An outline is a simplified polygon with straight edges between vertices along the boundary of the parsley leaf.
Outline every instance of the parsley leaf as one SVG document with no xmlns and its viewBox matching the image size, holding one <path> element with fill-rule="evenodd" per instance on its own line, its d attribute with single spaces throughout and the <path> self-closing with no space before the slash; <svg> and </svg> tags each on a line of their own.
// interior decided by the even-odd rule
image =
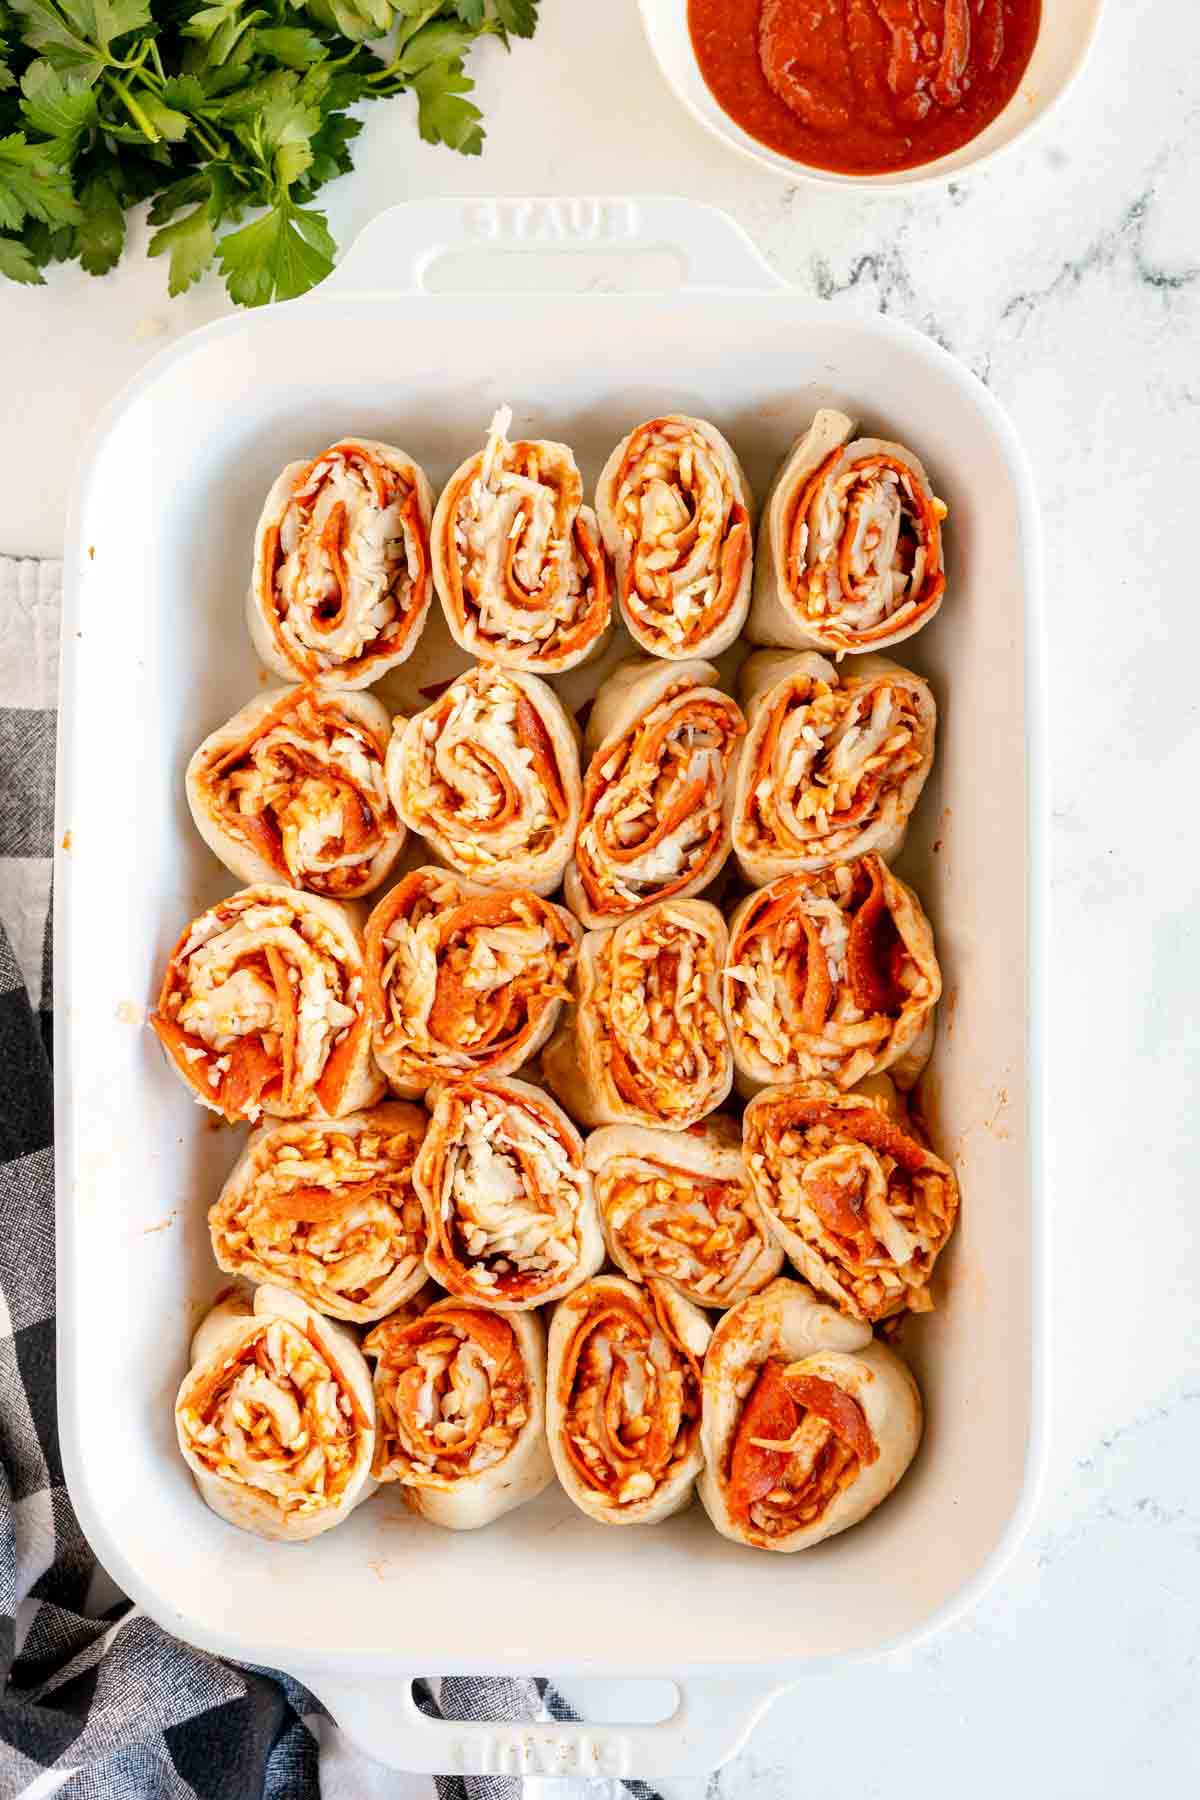
<svg viewBox="0 0 1200 1800">
<path fill-rule="evenodd" d="M 312 161 L 312 154 L 307 138 L 293 138 L 279 147 L 274 160 L 274 170 L 276 178 L 281 187 L 288 188 L 309 169 Z"/>
<path fill-rule="evenodd" d="M 216 241 L 206 208 L 203 204 L 173 223 L 155 232 L 148 247 L 149 256 L 168 254 L 170 258 L 168 292 L 173 297 L 183 292 L 199 278 L 212 262 L 216 247 Z"/>
<path fill-rule="evenodd" d="M 413 76 L 411 85 L 418 98 L 418 127 L 421 138 L 430 143 L 443 143 L 465 155 L 477 155 L 481 152 L 484 135 L 481 124 L 482 114 L 476 105 L 460 97 L 474 90 L 474 84 L 464 73 L 461 62 L 456 60 L 434 62 Z"/>
<path fill-rule="evenodd" d="M 96 275 L 113 268 L 126 248 L 125 212 L 149 200 L 152 255 L 167 261 L 169 292 L 182 293 L 216 262 L 235 301 L 253 305 L 303 292 L 331 270 L 337 248 L 313 199 L 325 183 L 350 170 L 361 121 L 347 110 L 362 102 L 413 92 L 420 137 L 470 155 L 482 149 L 484 124 L 464 62 L 480 37 L 497 36 L 506 44 L 534 30 L 540 0 L 0 0 L 0 277 L 35 283 L 51 261 L 75 259 Z"/>
<path fill-rule="evenodd" d="M 232 122 L 277 121 L 291 109 L 303 103 L 299 100 L 300 76 L 292 70 L 278 70 L 241 86 L 211 105 L 213 115 L 223 121 Z"/>
<path fill-rule="evenodd" d="M 307 0 L 307 10 L 314 19 L 352 41 L 364 41 L 385 35 L 391 30 L 396 12 L 406 10 L 402 5 L 393 8 L 389 0 Z"/>
<path fill-rule="evenodd" d="M 529 38 L 533 36 L 537 23 L 537 9 L 539 0 L 495 0 L 497 21 L 504 30 L 519 38 Z"/>
<path fill-rule="evenodd" d="M 296 75 L 290 74 L 279 78 L 281 85 L 261 105 L 254 126 L 265 149 L 273 149 L 308 141 L 320 127 L 320 112 L 316 106 L 307 104 L 299 92 Z"/>
<path fill-rule="evenodd" d="M 160 191 L 150 208 L 148 218 L 152 225 L 166 224 L 180 208 L 207 199 L 210 192 L 210 182 L 206 173 L 195 172 L 181 178 Z"/>
<path fill-rule="evenodd" d="M 29 247 L 18 238 L 0 235 L 0 274 L 16 282 L 32 285 L 44 285 L 44 279 Z"/>
<path fill-rule="evenodd" d="M 305 188 L 310 194 L 340 173 L 348 172 L 353 165 L 348 145 L 361 133 L 362 123 L 342 113 L 335 112 L 326 115 L 319 130 L 310 141 L 312 160 L 305 179 Z"/>
<path fill-rule="evenodd" d="M 246 153 L 255 189 L 254 202 L 271 201 L 277 184 L 285 188 L 307 170 L 313 160 L 309 142 L 321 126 L 320 106 L 306 103 L 303 84 L 295 72 L 279 71 L 259 84 L 251 99 L 248 91 L 232 96 L 222 109 L 222 116 L 230 120 L 234 134 Z"/>
<path fill-rule="evenodd" d="M 207 44 L 207 61 L 214 66 L 225 64 L 233 57 L 243 37 L 256 25 L 270 16 L 266 12 L 257 10 L 241 14 L 241 0 L 219 0 L 218 4 L 202 8 L 192 14 L 189 24 L 183 27 L 183 35 Z"/>
<path fill-rule="evenodd" d="M 241 0 L 217 0 L 217 3 L 197 9 L 191 15 L 188 23 L 181 28 L 183 35 L 205 43 L 212 39 L 223 26 L 236 23 L 241 7 Z"/>
<path fill-rule="evenodd" d="M 23 131 L 0 138 L 0 229 L 18 229 L 27 216 L 53 226 L 72 224 L 79 216 L 67 174 L 55 168 L 40 146 L 29 144 Z"/>
<path fill-rule="evenodd" d="M 21 81 L 22 97 L 20 109 L 31 128 L 54 142 L 40 147 L 54 162 L 64 165 L 72 161 L 84 136 L 98 121 L 96 93 L 76 74 L 62 75 L 42 58 L 27 67 Z"/>
<path fill-rule="evenodd" d="M 167 106 L 189 113 L 202 114 L 209 102 L 209 96 L 198 75 L 189 73 L 174 77 L 164 83 L 160 96 Z"/>
<path fill-rule="evenodd" d="M 124 213 L 114 180 L 108 172 L 102 170 L 93 174 L 84 182 L 80 191 L 81 218 L 76 236 L 79 259 L 86 272 L 96 275 L 106 274 L 118 263 L 124 247 L 125 235 Z"/>
<path fill-rule="evenodd" d="M 375 97 L 368 78 L 375 65 L 372 57 L 365 72 L 344 68 L 331 71 L 328 65 L 310 70 L 304 79 L 306 90 L 312 91 L 315 99 L 316 78 L 320 77 L 323 84 L 319 102 L 327 112 L 343 109 L 362 99 Z"/>
<path fill-rule="evenodd" d="M 274 299 L 292 299 L 318 283 L 333 269 L 336 247 L 322 213 L 296 206 L 285 192 L 271 209 L 260 218 L 221 239 L 217 253 L 230 296 L 241 305 L 257 306 Z"/>
<path fill-rule="evenodd" d="M 86 31 L 76 28 L 50 0 L 11 0 L 12 9 L 24 20 L 23 31 L 25 42 L 44 56 L 57 69 L 75 69 L 88 84 L 97 80 L 104 69 L 106 59 L 101 48 L 87 36 Z"/>
<path fill-rule="evenodd" d="M 21 240 L 28 249 L 39 268 L 51 262 L 60 262 L 72 259 L 77 253 L 76 230 L 70 226 L 52 228 L 39 221 L 27 220 L 21 232 Z"/>
<path fill-rule="evenodd" d="M 206 172 L 209 191 L 207 207 L 209 217 L 214 225 L 222 222 L 239 223 L 249 203 L 246 188 L 241 185 L 229 163 L 215 162 L 208 165 Z"/>
<path fill-rule="evenodd" d="M 328 54 L 325 44 L 316 34 L 302 27 L 277 26 L 255 29 L 253 36 L 253 47 L 256 53 L 264 53 L 290 69 L 301 70 L 324 59 Z"/>
<path fill-rule="evenodd" d="M 58 0 L 61 9 L 70 16 L 75 16 L 101 44 L 107 47 L 123 36 L 151 22 L 150 0 Z"/>
<path fill-rule="evenodd" d="M 440 60 L 459 58 L 479 33 L 453 20 L 437 19 L 425 25 L 407 42 L 397 60 L 399 70 L 407 74 L 414 74 Z"/>
<path fill-rule="evenodd" d="M 41 50 L 55 68 L 75 68 L 90 82 L 97 79 L 108 61 L 110 48 L 114 41 L 150 23 L 149 0 L 9 0 L 12 8 L 24 21 L 24 41 L 34 49 Z"/>
<path fill-rule="evenodd" d="M 187 134 L 189 123 L 186 114 L 173 108 L 152 91 L 144 90 L 139 97 L 139 104 L 143 113 L 160 137 L 172 143 L 181 143 Z"/>
</svg>

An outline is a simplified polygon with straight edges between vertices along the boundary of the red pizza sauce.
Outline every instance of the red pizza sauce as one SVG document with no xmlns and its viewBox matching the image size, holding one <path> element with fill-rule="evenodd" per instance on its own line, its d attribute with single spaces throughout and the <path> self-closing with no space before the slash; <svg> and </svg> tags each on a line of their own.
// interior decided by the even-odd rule
<svg viewBox="0 0 1200 1800">
<path fill-rule="evenodd" d="M 828 170 L 853 174 L 875 174 L 916 167 L 933 161 L 972 140 L 1001 112 L 1015 92 L 1032 55 L 1041 20 L 1041 0 L 688 0 L 690 32 L 700 71 L 721 108 L 748 133 L 781 154 Z"/>
</svg>

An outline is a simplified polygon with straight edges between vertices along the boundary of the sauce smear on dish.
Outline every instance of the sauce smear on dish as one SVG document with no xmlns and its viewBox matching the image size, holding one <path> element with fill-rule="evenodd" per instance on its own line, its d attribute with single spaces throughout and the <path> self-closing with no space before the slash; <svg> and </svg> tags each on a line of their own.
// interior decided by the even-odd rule
<svg viewBox="0 0 1200 1800">
<path fill-rule="evenodd" d="M 975 138 L 1008 105 L 1028 65 L 1040 27 L 1041 0 L 688 0 L 690 33 L 702 77 L 724 111 L 749 134 L 784 156 L 843 174 L 875 174 L 916 167 L 934 161 Z"/>
</svg>

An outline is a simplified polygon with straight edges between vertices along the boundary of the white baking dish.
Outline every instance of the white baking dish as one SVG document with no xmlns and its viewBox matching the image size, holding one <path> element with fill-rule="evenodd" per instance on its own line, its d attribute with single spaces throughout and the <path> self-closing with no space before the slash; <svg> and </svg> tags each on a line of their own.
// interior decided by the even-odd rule
<svg viewBox="0 0 1200 1800">
<path fill-rule="evenodd" d="M 965 1605 L 998 1568 L 1028 1521 L 1042 1453 L 1043 1267 L 1036 1096 L 1039 986 L 1027 901 L 1041 881 L 1027 785 L 1039 766 L 1039 719 L 1028 654 L 1038 637 L 1037 522 L 1029 471 L 1009 424 L 988 392 L 939 348 L 894 321 L 854 319 L 779 287 L 744 236 L 723 214 L 674 200 L 421 203 L 376 219 L 330 282 L 303 303 L 225 320 L 167 350 L 113 406 L 83 458 L 67 545 L 56 899 L 60 1415 L 68 1486 L 89 1537 L 115 1578 L 162 1624 L 202 1647 L 302 1674 L 346 1728 L 379 1757 L 410 1768 L 518 1768 L 658 1775 L 702 1772 L 732 1752 L 773 1692 L 811 1670 L 925 1633 Z M 192 1324 L 220 1282 L 209 1253 L 204 1211 L 236 1155 L 237 1139 L 189 1101 L 139 1022 L 179 925 L 233 885 L 191 829 L 181 781 L 190 749 L 261 682 L 241 618 L 254 520 L 277 467 L 349 430 L 401 443 L 443 479 L 507 398 L 519 426 L 572 442 L 589 480 L 629 424 L 667 407 L 710 415 L 729 433 L 760 493 L 794 431 L 821 401 L 835 403 L 917 448 L 950 506 L 948 599 L 937 621 L 903 652 L 934 679 L 941 709 L 939 756 L 904 862 L 937 926 L 948 995 L 927 1097 L 938 1139 L 963 1176 L 965 1215 L 939 1280 L 940 1310 L 907 1333 L 929 1412 L 926 1444 L 897 1495 L 864 1526 L 794 1560 L 757 1555 L 719 1539 L 699 1510 L 656 1530 L 604 1531 L 553 1491 L 479 1535 L 439 1534 L 383 1493 L 340 1530 L 303 1549 L 265 1543 L 225 1526 L 201 1504 L 174 1446 L 171 1405 Z M 681 1684 L 680 1710 L 660 1726 L 443 1726 L 414 1710 L 409 1676 L 474 1671 L 670 1677 Z M 678 249 L 688 270 L 682 289 L 650 293 L 430 294 L 425 274 L 441 252 L 477 249 Z M 405 670 L 411 686 L 431 678 L 421 652 Z"/>
</svg>

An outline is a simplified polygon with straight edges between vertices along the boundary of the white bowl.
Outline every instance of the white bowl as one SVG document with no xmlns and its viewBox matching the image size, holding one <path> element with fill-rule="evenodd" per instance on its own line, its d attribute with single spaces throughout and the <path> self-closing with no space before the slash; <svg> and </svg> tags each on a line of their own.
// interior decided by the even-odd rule
<svg viewBox="0 0 1200 1800">
<path fill-rule="evenodd" d="M 921 186 L 947 181 L 982 166 L 1022 139 L 1054 110 L 1080 75 L 1097 32 L 1103 0 L 1042 0 L 1042 24 L 1028 68 L 1008 105 L 982 132 L 956 150 L 932 162 L 910 169 L 866 175 L 834 172 L 788 157 L 766 146 L 743 129 L 720 107 L 699 70 L 689 31 L 687 0 L 639 0 L 644 29 L 662 72 L 673 92 L 694 117 L 723 142 L 779 175 L 825 185 L 880 189 Z"/>
</svg>

